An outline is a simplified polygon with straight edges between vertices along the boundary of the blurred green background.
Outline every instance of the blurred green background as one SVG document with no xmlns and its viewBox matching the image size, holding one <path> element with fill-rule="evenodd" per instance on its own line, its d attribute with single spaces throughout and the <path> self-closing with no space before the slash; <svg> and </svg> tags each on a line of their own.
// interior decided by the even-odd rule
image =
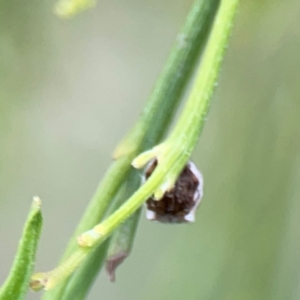
<svg viewBox="0 0 300 300">
<path fill-rule="evenodd" d="M 300 2 L 296 0 L 244 0 L 241 5 L 208 121 L 193 158 L 205 176 L 205 195 L 194 225 L 170 226 L 149 222 L 142 218 L 133 253 L 118 271 L 116 284 L 110 284 L 105 273 L 99 277 L 87 299 L 124 300 L 219 300 L 265 300 L 300 299 L 300 117 Z M 176 35 L 191 5 L 192 0 L 98 0 L 98 6 L 68 21 L 62 21 L 52 14 L 54 1 L 40 1 L 2 0 L 0 4 L 0 104 L 0 283 L 5 279 L 15 253 L 22 226 L 30 206 L 32 196 L 39 195 L 43 202 L 44 226 L 38 253 L 37 270 L 49 270 L 55 266 L 83 210 L 110 162 L 110 155 L 115 145 L 134 123 L 150 92 Z M 41 295 L 30 293 L 27 299 L 39 299 Z"/>
</svg>

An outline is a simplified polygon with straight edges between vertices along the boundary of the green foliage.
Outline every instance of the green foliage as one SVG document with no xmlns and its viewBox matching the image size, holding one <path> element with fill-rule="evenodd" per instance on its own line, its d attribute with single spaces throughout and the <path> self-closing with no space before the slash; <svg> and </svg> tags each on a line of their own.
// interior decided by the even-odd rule
<svg viewBox="0 0 300 300">
<path fill-rule="evenodd" d="M 112 200 L 122 185 L 122 180 L 125 185 L 132 160 L 139 152 L 155 145 L 166 132 L 174 114 L 198 59 L 202 52 L 214 17 L 220 0 L 208 1 L 201 1 L 197 0 L 192 7 L 191 11 L 187 17 L 186 22 L 178 36 L 170 55 L 153 91 L 149 99 L 142 115 L 137 124 L 125 139 L 117 148 L 114 155 L 117 160 L 110 168 L 101 182 L 94 196 L 84 214 L 75 232 L 63 257 L 63 269 L 68 274 L 80 263 L 84 253 L 80 250 L 76 250 L 75 255 L 80 260 L 74 259 L 74 249 L 78 246 L 74 243 L 78 235 L 94 226 L 102 219 L 105 213 L 113 203 Z M 53 278 L 59 278 L 58 286 L 44 295 L 44 299 L 61 299 L 61 297 L 72 298 L 75 290 L 79 289 L 79 283 L 83 275 L 85 276 L 85 283 L 90 276 L 90 284 L 86 283 L 82 289 L 84 294 L 88 286 L 94 281 L 95 275 L 102 264 L 101 260 L 104 256 L 105 246 L 101 252 L 98 246 L 96 250 L 91 251 L 88 261 L 81 266 L 78 271 L 70 280 L 63 280 L 55 270 L 53 272 Z M 70 256 L 74 266 L 69 265 L 64 260 Z M 138 178 L 138 174 L 134 172 L 134 177 Z M 136 228 L 132 228 L 131 232 L 135 232 Z M 136 226 L 136 221 L 130 224 Z M 127 198 L 131 194 L 127 194 Z M 55 281 L 47 281 L 52 283 Z"/>
<path fill-rule="evenodd" d="M 239 299 L 272 300 L 299 300 L 299 185 L 299 94 L 299 1 L 243 1 L 214 101 L 208 120 L 193 158 L 204 174 L 205 184 L 205 195 L 194 226 L 166 226 L 141 219 L 133 256 L 118 272 L 118 283 L 112 286 L 103 276 L 94 286 L 89 299 L 165 299 L 182 300 L 207 299 L 212 300 Z M 1 168 L 0 172 L 1 214 L 1 239 L 10 244 L 21 221 L 11 211 L 23 212 L 23 195 L 31 195 L 38 189 L 47 200 L 48 230 L 43 242 L 46 255 L 41 254 L 40 266 L 52 265 L 70 232 L 69 226 L 76 223 L 86 199 L 94 188 L 95 180 L 106 166 L 109 151 L 138 113 L 162 62 L 166 56 L 166 51 L 192 1 L 179 0 L 167 1 L 156 0 L 140 1 L 101 1 L 91 17 L 88 12 L 70 22 L 62 22 L 52 15 L 52 1 L 1 1 L 1 45 L 4 50 L 1 61 Z M 122 120 L 106 119 L 107 111 L 120 115 L 114 106 L 118 106 L 122 112 Z M 11 259 L 5 244 L 1 248 L 1 257 Z M 5 260 L 0 271 L 2 279 L 7 268 Z M 96 140 L 92 147 L 86 143 L 92 137 Z M 80 136 L 74 134 L 78 129 L 80 120 Z M 110 135 L 106 140 L 107 127 Z M 105 105 L 105 114 L 100 105 Z M 10 230 L 8 235 L 6 223 Z"/>
<path fill-rule="evenodd" d="M 239 0 L 221 1 L 216 15 L 208 41 L 187 102 L 178 122 L 168 138 L 157 146 L 140 154 L 131 163 L 136 168 L 141 168 L 152 159 L 156 159 L 158 164 L 150 178 L 121 206 L 114 212 L 93 228 L 80 235 L 77 239 L 79 246 L 66 260 L 51 272 L 34 275 L 34 281 L 40 281 L 47 291 L 63 281 L 79 267 L 112 233 L 116 228 L 133 215 L 136 210 L 142 205 L 144 201 L 152 195 L 159 200 L 165 192 L 173 187 L 180 172 L 188 160 L 202 130 L 209 107 L 213 90 L 216 82 L 224 52 Z M 140 143 L 147 137 L 147 131 L 142 130 L 144 125 L 156 115 L 154 110 L 146 107 L 144 115 L 131 133 L 121 144 L 118 148 L 115 155 L 116 159 L 122 159 L 122 156 L 127 158 L 138 151 Z M 180 35 L 179 49 L 187 47 L 189 35 Z M 192 8 L 192 15 L 196 12 L 202 13 L 203 6 L 197 0 Z M 154 108 L 156 104 L 169 99 L 157 97 L 148 104 Z M 189 24 L 190 19 L 188 16 L 189 34 L 194 33 L 194 27 Z M 58 290 L 63 292 L 63 285 Z M 178 77 L 178 71 L 174 75 Z M 74 286 L 79 286 L 75 282 Z"/>
<path fill-rule="evenodd" d="M 24 226 L 22 237 L 19 244 L 18 251 L 8 277 L 3 285 L 0 290 L 0 300 L 20 300 L 24 299 L 28 290 L 30 278 L 34 268 L 36 251 L 39 238 L 42 226 L 42 217 L 40 209 L 41 203 L 39 199 L 35 198 L 32 205 L 30 213 Z"/>
</svg>

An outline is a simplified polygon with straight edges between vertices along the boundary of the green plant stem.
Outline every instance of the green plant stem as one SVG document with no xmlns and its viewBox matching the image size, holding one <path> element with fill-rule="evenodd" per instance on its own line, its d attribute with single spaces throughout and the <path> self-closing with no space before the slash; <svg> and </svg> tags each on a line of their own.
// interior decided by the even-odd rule
<svg viewBox="0 0 300 300">
<path fill-rule="evenodd" d="M 118 159 L 112 165 L 106 173 L 99 185 L 76 229 L 63 256 L 63 259 L 69 256 L 73 251 L 76 246 L 75 237 L 86 230 L 97 224 L 104 215 L 112 199 L 116 194 L 123 180 L 127 176 L 131 162 L 138 152 L 153 146 L 160 139 L 170 123 L 170 120 L 177 108 L 188 81 L 204 46 L 209 30 L 212 21 L 218 6 L 220 0 L 208 0 L 210 1 L 197 0 L 194 4 L 188 16 L 185 24 L 179 34 L 164 68 L 161 73 L 152 93 L 138 122 L 134 128 L 124 140 L 117 148 L 115 152 Z"/>
<path fill-rule="evenodd" d="M 63 261 L 71 255 L 78 247 L 76 240 L 76 236 L 87 229 L 92 227 L 96 224 L 101 221 L 112 201 L 122 185 L 122 182 L 127 175 L 130 169 L 130 162 L 133 156 L 134 155 L 129 155 L 120 158 L 110 166 L 103 179 L 100 183 L 94 195 L 84 213 L 79 224 L 74 232 L 72 237 L 69 242 L 61 261 Z M 54 289 L 48 292 L 43 295 L 43 300 L 61 300 L 63 296 L 66 287 L 69 281 L 65 280 L 61 280 L 59 285 Z"/>
<path fill-rule="evenodd" d="M 111 242 L 108 240 L 95 249 L 84 262 L 69 279 L 67 284 L 63 290 L 59 300 L 75 300 L 84 299 L 96 277 L 99 271 L 102 267 L 105 261 L 107 253 L 107 249 Z M 126 188 L 124 183 L 119 190 L 114 200 L 112 205 L 110 205 L 109 210 L 106 214 L 113 213 L 124 201 L 124 195 Z"/>
<path fill-rule="evenodd" d="M 212 95 L 220 68 L 225 48 L 227 44 L 239 0 L 223 0 L 221 4 L 215 20 L 212 32 L 206 48 L 204 54 L 185 108 L 178 122 L 169 139 L 159 146 L 155 147 L 152 151 L 152 157 L 160 156 L 164 159 L 144 185 L 120 208 L 113 214 L 92 230 L 82 235 L 81 246 L 92 247 L 105 240 L 118 225 L 126 219 L 152 194 L 165 182 L 168 170 L 173 170 L 177 175 L 187 161 L 191 151 L 195 146 L 205 121 L 205 116 L 207 115 Z M 151 158 L 151 150 L 146 153 L 145 161 L 141 160 L 141 166 Z"/>
<path fill-rule="evenodd" d="M 240 0 L 222 0 L 220 10 L 215 21 L 212 33 L 207 45 L 207 48 L 204 54 L 191 91 L 186 105 L 170 137 L 170 139 L 179 140 L 178 136 L 182 137 L 180 142 L 185 143 L 190 154 L 194 148 L 205 123 L 206 116 L 209 110 L 213 92 L 215 88 L 221 64 L 228 41 L 233 23 L 233 20 Z"/>
<path fill-rule="evenodd" d="M 103 266 L 105 262 L 108 247 L 110 243 L 110 238 L 102 244 L 93 251 L 76 272 L 72 276 L 68 282 L 60 299 L 61 300 L 77 300 L 86 299 L 86 296 L 91 286 L 95 280 L 97 275 L 99 271 Z"/>
<path fill-rule="evenodd" d="M 20 300 L 24 299 L 28 290 L 30 277 L 34 268 L 35 256 L 37 248 L 39 238 L 42 226 L 41 203 L 38 198 L 34 198 L 34 200 L 28 217 L 24 227 L 22 237 L 19 243 L 19 248 L 9 275 L 5 282 L 0 290 L 0 300 Z"/>
<path fill-rule="evenodd" d="M 158 139 L 162 138 L 163 132 L 161 128 L 170 123 L 170 120 L 173 116 L 175 102 L 176 107 L 184 92 L 188 82 L 205 45 L 210 29 L 212 23 L 221 0 L 196 0 L 187 16 L 184 24 L 177 36 L 176 41 L 155 86 L 153 91 L 136 126 L 125 139 L 117 148 L 115 152 L 116 158 L 136 148 L 136 142 L 140 143 L 145 137 L 145 133 L 147 133 L 145 148 L 143 150 L 153 146 Z M 156 136 L 157 131 L 161 132 L 160 136 Z"/>
<path fill-rule="evenodd" d="M 130 166 L 130 163 L 140 150 L 143 142 L 145 148 L 153 146 L 156 139 L 162 137 L 162 130 L 160 136 L 154 138 L 154 132 L 166 127 L 175 111 L 198 58 L 205 43 L 211 22 L 218 6 L 219 0 L 202 1 L 197 0 L 193 6 L 185 25 L 180 33 L 165 67 L 162 72 L 151 96 L 140 119 L 135 127 L 115 151 L 115 155 L 118 159 L 109 170 L 96 192 L 77 228 L 73 237 L 93 226 L 101 219 L 122 181 L 126 176 Z M 64 282 L 57 288 L 50 292 L 46 293 L 43 299 L 60 299 L 61 294 L 67 282 Z M 64 255 L 65 258 L 72 254 L 76 246 L 75 239 L 72 239 Z"/>
<path fill-rule="evenodd" d="M 99 222 L 106 212 L 112 200 L 115 196 L 119 190 L 122 185 L 122 181 L 126 178 L 131 167 L 130 165 L 133 155 L 129 155 L 120 158 L 110 166 L 103 179 L 100 183 L 94 195 L 84 213 L 79 224 L 76 229 L 62 258 L 63 259 L 67 257 L 77 248 L 76 237 L 82 232 L 93 226 L 98 222 Z"/>
</svg>

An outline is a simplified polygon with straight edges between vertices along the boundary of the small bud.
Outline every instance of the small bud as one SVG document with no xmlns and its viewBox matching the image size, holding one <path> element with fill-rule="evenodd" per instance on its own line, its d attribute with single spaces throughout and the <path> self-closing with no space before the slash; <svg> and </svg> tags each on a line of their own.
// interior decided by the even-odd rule
<svg viewBox="0 0 300 300">
<path fill-rule="evenodd" d="M 48 274 L 44 273 L 37 273 L 33 275 L 32 276 L 30 282 L 30 288 L 34 291 L 39 291 L 44 288 L 47 284 L 48 280 Z"/>
<path fill-rule="evenodd" d="M 143 168 L 148 162 L 153 160 L 158 155 L 160 147 L 158 146 L 155 147 L 140 154 L 132 161 L 132 166 L 137 169 Z"/>
<path fill-rule="evenodd" d="M 36 197 L 33 197 L 33 205 L 38 208 L 41 208 L 42 203 L 40 198 L 38 196 L 34 196 Z"/>
<path fill-rule="evenodd" d="M 89 248 L 93 246 L 94 246 L 96 240 L 100 238 L 102 236 L 94 229 L 87 231 L 79 236 L 78 238 L 77 236 L 77 242 L 80 247 L 85 248 Z"/>
<path fill-rule="evenodd" d="M 193 162 L 188 162 L 180 174 L 174 186 L 161 195 L 161 199 L 157 202 L 155 194 L 146 201 L 146 217 L 150 220 L 156 220 L 165 223 L 187 223 L 195 221 L 195 213 L 203 195 L 203 177 Z M 149 178 L 157 165 L 157 160 L 152 160 L 146 167 L 144 172 L 143 181 L 144 182 Z"/>
<path fill-rule="evenodd" d="M 63 18 L 67 18 L 72 17 L 77 14 L 88 8 L 93 7 L 97 4 L 95 0 L 59 0 L 55 6 L 55 13 L 59 16 Z"/>
</svg>

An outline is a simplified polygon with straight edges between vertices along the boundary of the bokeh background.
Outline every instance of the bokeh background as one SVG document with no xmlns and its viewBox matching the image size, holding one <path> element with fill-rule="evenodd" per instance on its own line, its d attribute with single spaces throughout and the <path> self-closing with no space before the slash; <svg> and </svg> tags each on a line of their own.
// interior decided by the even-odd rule
<svg viewBox="0 0 300 300">
<path fill-rule="evenodd" d="M 149 222 L 142 218 L 132 255 L 118 271 L 116 284 L 109 283 L 105 273 L 100 275 L 89 296 L 88 300 L 183 300 L 265 300 L 300 299 L 300 293 L 300 100 L 300 2 L 296 0 L 245 0 L 241 5 L 207 124 L 193 157 L 205 176 L 205 196 L 194 225 L 168 226 Z M 135 122 L 152 88 L 175 37 L 191 5 L 192 0 L 99 0 L 96 8 L 67 21 L 60 20 L 52 13 L 54 1 L 2 0 L 0 4 L 0 167 L 0 283 L 4 279 L 10 267 L 33 195 L 39 195 L 43 202 L 44 225 L 38 253 L 37 270 L 49 270 L 55 266 L 88 201 L 109 164 L 111 152 L 116 144 Z M 41 295 L 30 293 L 27 299 L 39 299 Z"/>
</svg>

